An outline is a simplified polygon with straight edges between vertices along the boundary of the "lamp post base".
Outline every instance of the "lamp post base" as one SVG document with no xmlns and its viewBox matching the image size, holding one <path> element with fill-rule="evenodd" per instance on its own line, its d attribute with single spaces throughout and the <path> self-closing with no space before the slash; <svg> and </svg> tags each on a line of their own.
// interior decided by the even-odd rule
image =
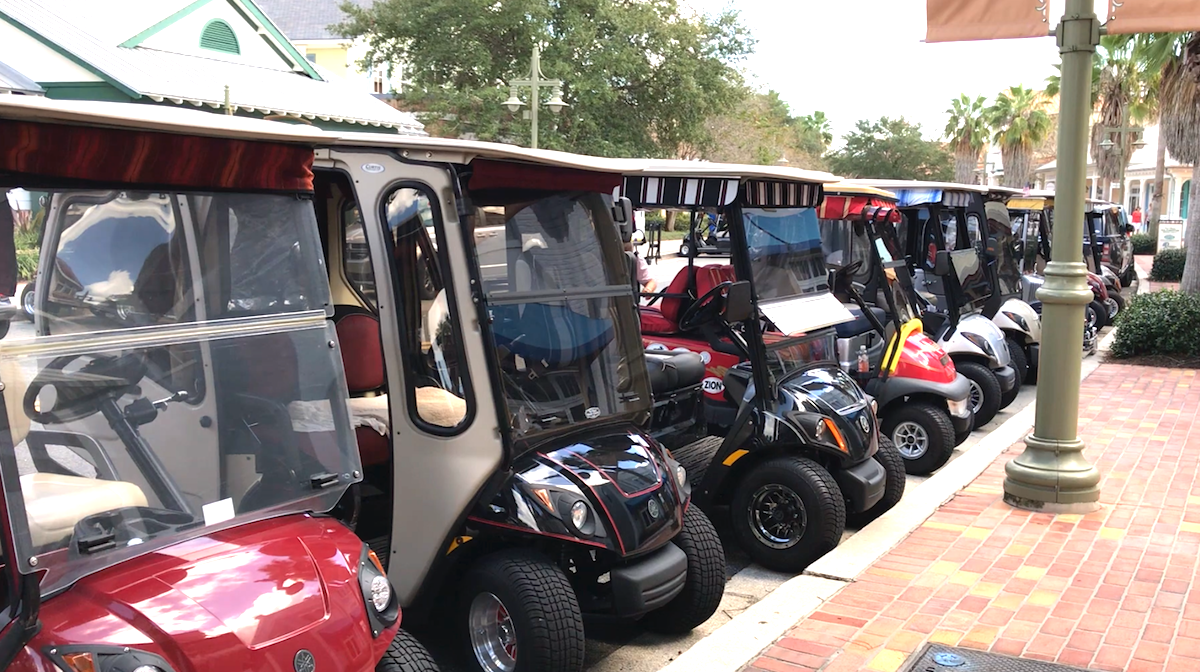
<svg viewBox="0 0 1200 672">
<path fill-rule="evenodd" d="M 1005 466 L 1006 476 L 1003 485 L 1005 503 L 1018 508 L 1055 513 L 1086 513 L 1099 509 L 1100 472 L 1084 459 L 1082 453 L 1085 444 L 1080 440 L 1062 441 L 1040 439 L 1031 433 L 1026 439 L 1026 450 Z"/>
</svg>

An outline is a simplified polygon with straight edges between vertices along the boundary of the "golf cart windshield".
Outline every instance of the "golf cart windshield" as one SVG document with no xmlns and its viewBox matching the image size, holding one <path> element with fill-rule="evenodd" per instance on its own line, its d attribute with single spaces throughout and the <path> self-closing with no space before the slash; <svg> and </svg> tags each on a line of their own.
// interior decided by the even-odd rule
<svg viewBox="0 0 1200 672">
<path fill-rule="evenodd" d="M 581 423 L 648 410 L 650 401 L 645 369 L 633 355 L 640 353 L 634 298 L 621 241 L 611 215 L 611 199 L 594 192 L 562 192 L 530 201 L 485 207 L 476 220 L 475 238 L 477 255 L 511 425 L 517 439 L 530 439 L 542 432 L 568 428 Z"/>
<path fill-rule="evenodd" d="M 361 471 L 346 402 L 347 395 L 335 333 L 324 312 L 330 301 L 311 201 L 292 195 L 68 190 L 29 185 L 44 206 L 46 228 L 35 295 L 35 325 L 16 324 L 0 346 L 0 367 L 9 432 L 0 441 L 0 469 L 21 572 L 42 572 L 43 593 L 59 590 L 86 575 L 148 552 L 170 555 L 172 543 L 267 517 L 332 508 Z"/>
<path fill-rule="evenodd" d="M 772 339 L 768 338 L 765 344 L 768 368 L 775 380 L 780 381 L 812 364 L 825 363 L 837 361 L 836 346 L 836 332 L 830 328 L 800 337 Z"/>
<path fill-rule="evenodd" d="M 759 300 L 780 299 L 829 291 L 824 255 L 822 251 L 820 228 L 815 208 L 772 209 L 758 208 L 744 208 L 745 231 L 755 292 Z"/>
</svg>

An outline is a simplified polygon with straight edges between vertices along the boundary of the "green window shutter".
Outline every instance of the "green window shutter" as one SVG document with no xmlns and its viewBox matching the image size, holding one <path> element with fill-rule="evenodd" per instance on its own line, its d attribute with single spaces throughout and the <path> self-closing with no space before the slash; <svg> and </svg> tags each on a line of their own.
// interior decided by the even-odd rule
<svg viewBox="0 0 1200 672">
<path fill-rule="evenodd" d="M 211 21 L 204 27 L 200 39 L 200 47 L 207 49 L 232 54 L 240 54 L 240 49 L 236 35 L 228 23 L 222 20 L 217 19 Z"/>
</svg>

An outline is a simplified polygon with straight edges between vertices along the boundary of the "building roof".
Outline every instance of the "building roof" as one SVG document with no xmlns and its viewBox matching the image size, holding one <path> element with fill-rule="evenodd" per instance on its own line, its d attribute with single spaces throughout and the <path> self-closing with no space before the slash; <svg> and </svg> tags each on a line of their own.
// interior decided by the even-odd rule
<svg viewBox="0 0 1200 672">
<path fill-rule="evenodd" d="M 39 95 L 44 93 L 44 90 L 34 81 L 25 76 L 15 69 L 0 61 L 0 92 L 10 92 Z"/>
<path fill-rule="evenodd" d="M 124 32 L 118 32 L 108 24 L 66 11 L 83 0 L 0 0 L 0 20 L 6 20 L 79 64 L 135 101 L 162 103 L 214 109 L 224 107 L 225 86 L 229 86 L 230 101 L 237 111 L 266 115 L 285 115 L 304 119 L 393 129 L 406 134 L 424 134 L 423 126 L 412 113 L 401 111 L 334 78 L 322 79 L 266 18 L 258 34 L 283 53 L 277 68 L 255 66 L 240 62 L 152 49 L 140 44 L 139 38 L 155 29 L 155 25 L 132 39 L 128 33 L 138 29 L 125 23 Z M 255 12 L 259 11 L 251 0 L 228 0 Z M 167 15 L 157 26 L 192 8 L 195 3 Z M 164 11 L 170 12 L 178 0 L 173 0 Z M 111 12 L 111 3 L 93 3 L 102 4 Z M 161 16 L 161 11 L 148 16 Z"/>
<path fill-rule="evenodd" d="M 346 16 L 340 8 L 344 0 L 256 0 L 259 6 L 290 40 L 338 39 L 346 36 L 331 32 L 329 27 L 345 20 Z M 350 0 L 353 4 L 366 8 L 371 6 L 375 0 Z"/>
</svg>

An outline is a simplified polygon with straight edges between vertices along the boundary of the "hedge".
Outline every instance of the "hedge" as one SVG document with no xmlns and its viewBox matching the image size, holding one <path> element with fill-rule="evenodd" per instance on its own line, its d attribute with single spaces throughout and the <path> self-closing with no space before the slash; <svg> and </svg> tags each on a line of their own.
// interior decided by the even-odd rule
<svg viewBox="0 0 1200 672">
<path fill-rule="evenodd" d="M 1123 358 L 1145 355 L 1164 355 L 1194 357 L 1200 356 L 1200 301 L 1200 295 L 1165 290 L 1135 296 L 1118 315 L 1116 321 L 1116 334 L 1111 350 L 1114 357 Z"/>
<path fill-rule="evenodd" d="M 38 265 L 39 257 L 39 250 L 35 249 L 17 249 L 16 256 L 19 280 L 31 280 L 35 277 Z"/>
<path fill-rule="evenodd" d="M 1186 257 L 1186 251 L 1182 249 L 1169 249 L 1157 253 L 1154 258 L 1150 279 L 1159 282 L 1179 282 L 1182 278 Z"/>
<path fill-rule="evenodd" d="M 1148 234 L 1139 233 L 1135 234 L 1131 237 L 1134 255 L 1152 255 L 1157 253 L 1157 242 L 1155 238 Z"/>
</svg>

